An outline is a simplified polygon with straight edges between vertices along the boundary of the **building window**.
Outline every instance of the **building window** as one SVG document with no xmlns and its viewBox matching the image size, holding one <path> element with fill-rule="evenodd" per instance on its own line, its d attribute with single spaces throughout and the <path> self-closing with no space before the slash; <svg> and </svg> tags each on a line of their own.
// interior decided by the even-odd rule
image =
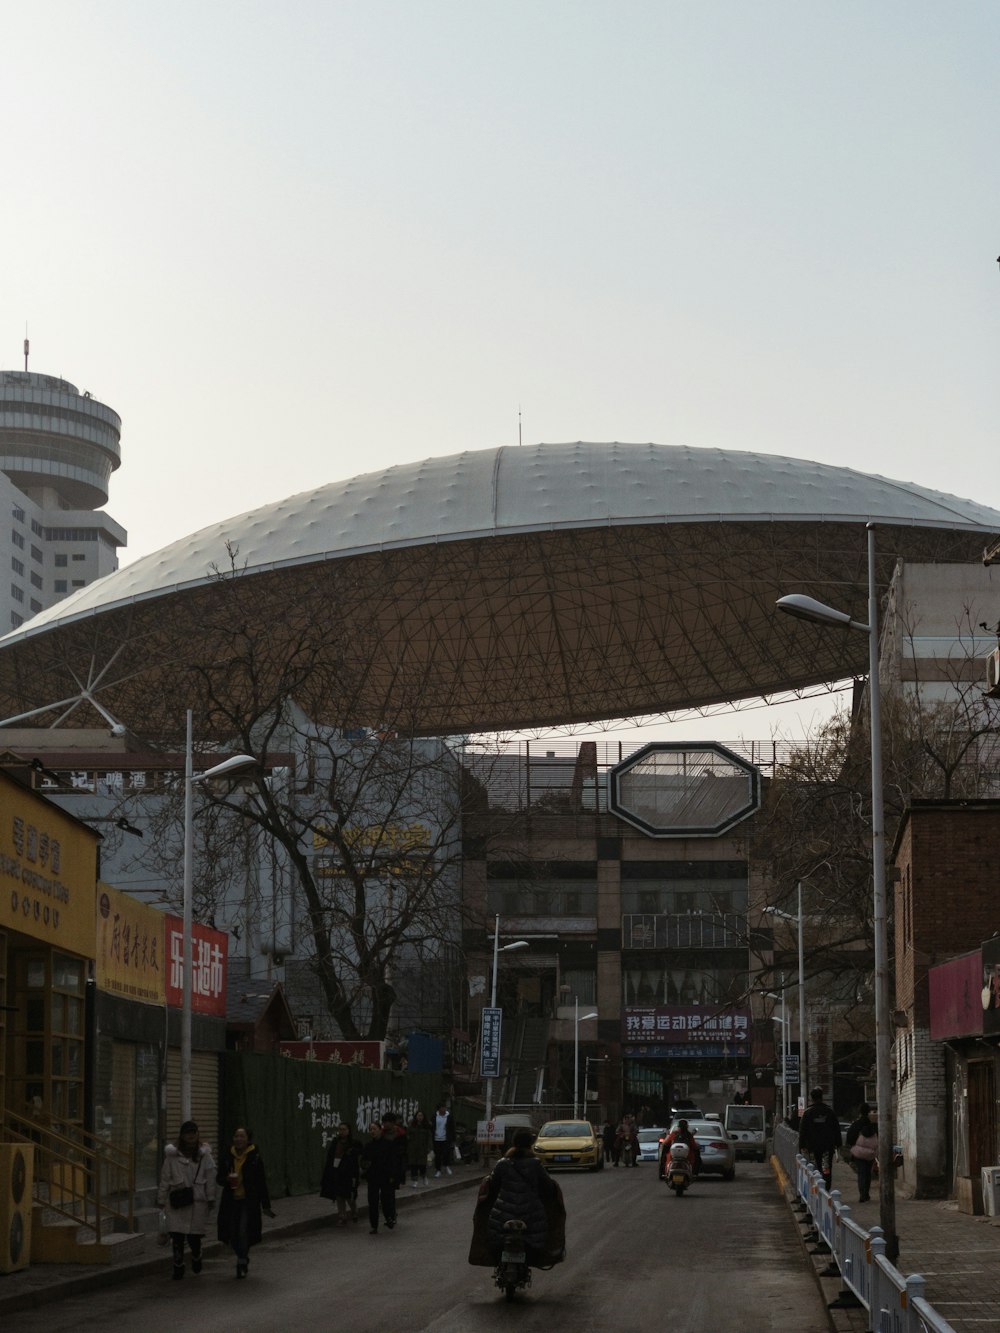
<svg viewBox="0 0 1000 1333">
<path fill-rule="evenodd" d="M 54 560 L 55 567 L 59 568 L 63 568 L 67 566 L 68 560 L 66 553 L 56 554 Z"/>
<path fill-rule="evenodd" d="M 44 535 L 44 530 L 41 524 L 37 520 L 33 519 L 31 521 L 31 531 L 36 535 L 40 537 Z"/>
<path fill-rule="evenodd" d="M 23 535 L 15 530 L 12 530 L 12 540 L 14 545 L 18 548 L 23 550 L 25 546 L 25 539 Z"/>
<path fill-rule="evenodd" d="M 14 628 L 16 628 L 23 624 L 23 617 L 16 612 L 12 611 L 11 614 L 11 623 Z"/>
<path fill-rule="evenodd" d="M 12 516 L 16 521 L 23 522 L 25 518 L 25 513 L 23 509 L 15 507 L 12 511 Z"/>
<path fill-rule="evenodd" d="M 24 576 L 25 568 L 23 562 L 16 557 L 12 557 L 11 566 L 13 571 L 20 576 Z"/>
<path fill-rule="evenodd" d="M 31 612 L 35 614 L 43 610 L 42 603 L 33 598 L 29 602 Z"/>
<path fill-rule="evenodd" d="M 73 579 L 72 582 L 72 587 L 77 588 L 81 588 L 86 586 L 86 581 L 81 579 Z"/>
<path fill-rule="evenodd" d="M 24 599 L 24 592 L 17 584 L 11 584 L 11 595 L 13 599 L 18 602 L 23 603 Z"/>
<path fill-rule="evenodd" d="M 33 545 L 31 547 L 31 558 L 37 562 L 42 563 L 43 559 L 43 554 L 40 548 Z"/>
<path fill-rule="evenodd" d="M 31 584 L 36 588 L 41 590 L 44 586 L 42 576 L 32 570 L 30 577 Z"/>
<path fill-rule="evenodd" d="M 83 562 L 86 558 L 85 554 L 81 553 L 73 553 L 72 558 L 73 562 Z"/>
<path fill-rule="evenodd" d="M 46 540 L 70 542 L 77 541 L 98 541 L 99 533 L 94 529 L 60 528 L 47 528 L 44 533 Z"/>
<path fill-rule="evenodd" d="M 67 581 L 64 579 L 61 580 L 57 579 L 54 584 L 54 589 L 56 593 L 66 593 L 67 589 Z"/>
</svg>

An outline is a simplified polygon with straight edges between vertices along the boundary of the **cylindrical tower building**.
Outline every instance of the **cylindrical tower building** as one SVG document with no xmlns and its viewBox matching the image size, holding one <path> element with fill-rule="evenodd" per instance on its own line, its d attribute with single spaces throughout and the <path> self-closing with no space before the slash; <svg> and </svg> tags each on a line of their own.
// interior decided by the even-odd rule
<svg viewBox="0 0 1000 1333">
<path fill-rule="evenodd" d="M 9 513 L 10 525 L 6 532 L 0 521 L 0 548 L 9 541 L 10 582 L 0 578 L 0 631 L 19 626 L 36 613 L 118 568 L 118 549 L 127 542 L 126 532 L 100 508 L 108 501 L 110 476 L 120 465 L 121 418 L 110 408 L 61 378 L 24 371 L 0 371 L 0 517 Z"/>
<path fill-rule="evenodd" d="M 98 509 L 108 501 L 110 474 L 120 466 L 121 419 L 113 410 L 64 380 L 34 372 L 0 371 L 0 468 L 21 491 L 44 507 L 55 507 L 45 492 L 56 492 L 58 506 L 75 510 Z"/>
</svg>

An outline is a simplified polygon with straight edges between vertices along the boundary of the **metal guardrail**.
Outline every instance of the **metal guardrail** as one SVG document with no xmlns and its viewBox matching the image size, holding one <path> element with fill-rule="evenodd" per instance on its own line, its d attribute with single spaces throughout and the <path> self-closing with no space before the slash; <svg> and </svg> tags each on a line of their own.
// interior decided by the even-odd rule
<svg viewBox="0 0 1000 1333">
<path fill-rule="evenodd" d="M 809 1216 L 818 1239 L 828 1248 L 846 1287 L 868 1311 L 871 1333 L 954 1333 L 952 1326 L 926 1301 L 924 1278 L 916 1273 L 906 1277 L 885 1257 L 885 1241 L 881 1228 L 876 1226 L 867 1231 L 853 1221 L 850 1207 L 842 1202 L 839 1190 L 826 1191 L 821 1174 L 807 1158 L 798 1152 L 798 1136 L 790 1127 L 778 1123 L 774 1133 L 774 1151 L 790 1180 L 794 1181 L 798 1200 Z"/>
<path fill-rule="evenodd" d="M 134 1207 L 135 1177 L 133 1152 L 122 1149 L 78 1126 L 62 1124 L 41 1111 L 24 1116 L 7 1108 L 0 1119 L 0 1139 L 33 1147 L 35 1155 L 33 1194 L 35 1202 L 93 1232 L 97 1243 L 111 1231 L 135 1231 Z"/>
</svg>

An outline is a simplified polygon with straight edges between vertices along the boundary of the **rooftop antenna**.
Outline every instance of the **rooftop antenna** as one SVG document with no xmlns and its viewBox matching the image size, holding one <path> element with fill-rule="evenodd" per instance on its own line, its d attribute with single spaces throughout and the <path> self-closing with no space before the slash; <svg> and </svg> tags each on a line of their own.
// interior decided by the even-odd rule
<svg viewBox="0 0 1000 1333">
<path fill-rule="evenodd" d="M 25 372 L 28 372 L 29 340 L 27 335 L 28 329 L 27 323 L 26 321 L 25 331 L 25 335 L 23 349 L 24 352 Z"/>
<path fill-rule="evenodd" d="M 520 447 L 522 443 L 522 420 L 521 407 L 519 403 L 518 414 L 518 442 Z"/>
</svg>

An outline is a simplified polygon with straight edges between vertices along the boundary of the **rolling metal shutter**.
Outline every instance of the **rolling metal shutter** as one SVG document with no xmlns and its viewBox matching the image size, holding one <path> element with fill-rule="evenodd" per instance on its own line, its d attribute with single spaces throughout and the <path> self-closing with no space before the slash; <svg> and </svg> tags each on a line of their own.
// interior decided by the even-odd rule
<svg viewBox="0 0 1000 1333">
<path fill-rule="evenodd" d="M 192 1083 L 191 1088 L 192 1118 L 198 1125 L 202 1140 L 210 1145 L 214 1155 L 218 1155 L 220 1140 L 219 1113 L 219 1055 L 213 1052 L 192 1052 Z M 180 1109 L 180 1052 L 178 1048 L 169 1048 L 168 1053 L 167 1086 L 167 1118 L 164 1132 L 167 1142 L 175 1142 L 181 1122 Z"/>
</svg>

